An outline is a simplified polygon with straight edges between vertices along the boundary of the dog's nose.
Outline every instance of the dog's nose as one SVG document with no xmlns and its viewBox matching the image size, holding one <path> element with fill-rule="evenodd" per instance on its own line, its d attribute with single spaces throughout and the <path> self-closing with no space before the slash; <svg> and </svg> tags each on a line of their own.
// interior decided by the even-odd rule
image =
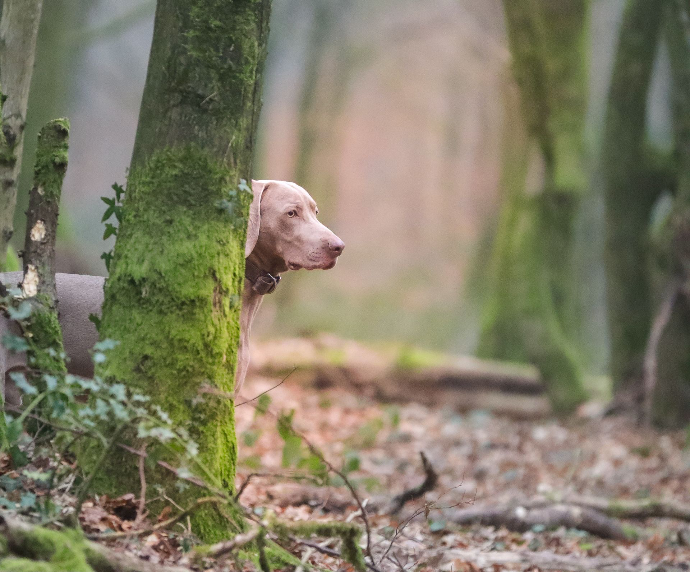
<svg viewBox="0 0 690 572">
<path fill-rule="evenodd" d="M 337 237 L 333 237 L 329 242 L 329 248 L 332 253 L 337 255 L 341 254 L 345 246 L 343 241 Z"/>
</svg>

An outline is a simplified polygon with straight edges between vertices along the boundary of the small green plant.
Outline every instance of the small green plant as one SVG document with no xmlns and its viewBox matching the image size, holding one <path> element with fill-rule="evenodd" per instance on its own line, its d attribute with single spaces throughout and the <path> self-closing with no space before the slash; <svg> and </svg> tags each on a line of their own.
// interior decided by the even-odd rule
<svg viewBox="0 0 690 572">
<path fill-rule="evenodd" d="M 224 198 L 215 202 L 215 206 L 229 217 L 233 228 L 244 225 L 246 221 L 241 212 L 240 206 L 242 202 L 241 196 L 243 193 L 253 197 L 253 192 L 245 179 L 241 179 L 237 188 L 229 190 Z"/>
<path fill-rule="evenodd" d="M 119 226 L 122 222 L 124 210 L 123 202 L 125 192 L 123 187 L 117 183 L 114 183 L 111 188 L 115 191 L 115 197 L 101 197 L 101 199 L 107 206 L 103 216 L 101 222 L 105 224 L 105 230 L 103 236 L 103 240 L 107 240 L 111 236 L 117 237 Z M 110 266 L 113 256 L 113 251 L 111 250 L 102 254 L 101 257 L 104 261 L 107 270 L 110 271 Z M 108 221 L 114 216 L 118 226 Z"/>
</svg>

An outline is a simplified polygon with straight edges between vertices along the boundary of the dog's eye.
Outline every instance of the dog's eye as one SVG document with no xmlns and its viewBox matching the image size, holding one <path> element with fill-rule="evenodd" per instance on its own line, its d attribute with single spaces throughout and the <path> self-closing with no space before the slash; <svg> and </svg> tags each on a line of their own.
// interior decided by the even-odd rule
<svg viewBox="0 0 690 572">
<path fill-rule="evenodd" d="M 297 216 L 297 211 L 293 209 L 287 213 L 288 217 L 293 218 Z"/>
</svg>

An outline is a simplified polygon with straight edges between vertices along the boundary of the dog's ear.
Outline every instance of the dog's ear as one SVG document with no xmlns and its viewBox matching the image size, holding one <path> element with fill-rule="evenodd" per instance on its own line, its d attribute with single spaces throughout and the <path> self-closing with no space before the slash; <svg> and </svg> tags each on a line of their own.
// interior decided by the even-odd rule
<svg viewBox="0 0 690 572">
<path fill-rule="evenodd" d="M 255 247 L 258 240 L 260 227 L 260 206 L 262 195 L 269 182 L 252 180 L 253 199 L 250 206 L 248 224 L 247 236 L 245 250 L 245 258 L 249 256 Z"/>
</svg>

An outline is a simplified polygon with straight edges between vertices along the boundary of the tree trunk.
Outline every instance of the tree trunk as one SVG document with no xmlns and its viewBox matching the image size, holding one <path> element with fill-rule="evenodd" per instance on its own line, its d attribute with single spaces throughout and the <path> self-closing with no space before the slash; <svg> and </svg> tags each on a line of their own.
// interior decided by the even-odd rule
<svg viewBox="0 0 690 572">
<path fill-rule="evenodd" d="M 610 369 L 615 388 L 620 389 L 632 380 L 639 380 L 643 355 L 651 321 L 651 304 L 647 262 L 649 255 L 647 235 L 651 209 L 659 193 L 659 179 L 647 168 L 644 151 L 646 104 L 652 69 L 656 54 L 665 0 L 630 0 L 627 5 L 620 31 L 618 47 L 611 79 L 603 137 L 601 166 L 604 178 L 606 221 L 605 255 L 609 332 L 611 343 L 611 358 Z"/>
<path fill-rule="evenodd" d="M 55 272 L 55 252 L 59 207 L 63 181 L 67 170 L 68 154 L 69 121 L 65 119 L 57 119 L 44 126 L 39 135 L 36 155 L 34 184 L 30 194 L 29 208 L 27 212 L 27 227 L 23 255 L 23 271 L 22 291 L 25 297 L 33 299 L 32 312 L 26 327 L 26 336 L 29 346 L 27 353 L 29 363 L 35 370 L 56 375 L 64 375 L 66 371 L 62 333 L 58 318 Z"/>
<path fill-rule="evenodd" d="M 105 290 L 101 335 L 120 342 L 100 371 L 109 378 L 125 381 L 129 387 L 146 393 L 169 414 L 176 424 L 189 426 L 200 450 L 200 460 L 222 488 L 233 490 L 237 455 L 233 401 L 200 394 L 201 385 L 210 384 L 225 394 L 232 393 L 239 333 L 239 314 L 244 275 L 244 248 L 249 197 L 238 191 L 233 218 L 215 204 L 237 190 L 240 179 L 250 179 L 254 141 L 259 108 L 271 0 L 159 0 L 146 83 L 124 205 L 124 213 Z M 111 492 L 137 483 L 136 462 L 130 457 L 113 456 L 97 484 Z M 211 508 L 193 517 L 194 532 L 207 542 L 227 538 L 227 522 Z"/>
<path fill-rule="evenodd" d="M 43 0 L 5 0 L 2 5 L 2 19 L 0 23 L 0 88 L 6 98 L 2 106 L 2 133 L 0 137 L 0 226 L 0 271 L 7 270 L 6 263 L 9 242 L 13 233 L 13 220 L 17 197 L 17 181 L 22 163 L 23 137 L 36 47 L 36 43 Z"/>
<path fill-rule="evenodd" d="M 690 420 L 690 360 L 688 356 L 690 345 L 690 126 L 690 14 L 690 5 L 679 0 L 671 0 L 667 5 L 666 32 L 673 77 L 673 104 L 677 169 L 677 188 L 672 210 L 660 230 L 653 237 L 652 293 L 655 306 L 662 305 L 670 284 L 674 290 L 668 318 L 656 348 L 656 371 L 649 372 L 655 379 L 645 381 L 653 390 L 649 396 L 651 408 L 651 419 L 656 425 L 675 427 L 686 425 Z"/>
<path fill-rule="evenodd" d="M 506 197 L 498 229 L 492 290 L 486 305 L 479 349 L 481 355 L 505 359 L 531 361 L 539 367 L 555 408 L 566 413 L 586 398 L 580 368 L 573 343 L 575 327 L 573 312 L 575 301 L 572 271 L 573 227 L 577 204 L 588 185 L 583 134 L 587 95 L 586 31 L 588 20 L 587 0 L 505 0 L 504 6 L 515 75 L 521 94 L 522 110 L 529 139 L 525 154 L 518 160 L 508 151 L 514 166 L 507 168 Z"/>
</svg>

